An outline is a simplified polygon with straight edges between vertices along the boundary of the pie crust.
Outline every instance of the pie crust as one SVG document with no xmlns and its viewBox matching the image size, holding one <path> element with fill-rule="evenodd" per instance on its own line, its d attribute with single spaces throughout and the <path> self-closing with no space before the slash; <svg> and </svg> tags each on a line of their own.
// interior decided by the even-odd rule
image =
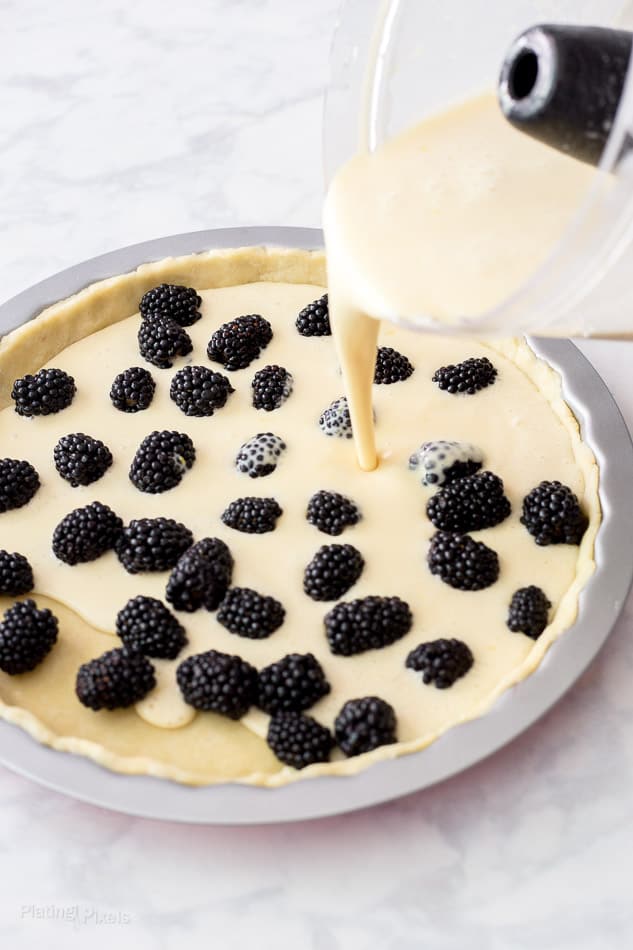
<svg viewBox="0 0 633 950">
<path fill-rule="evenodd" d="M 430 704 L 448 701 L 443 715 L 429 705 L 431 728 L 421 728 L 416 736 L 356 758 L 334 757 L 330 763 L 311 766 L 299 772 L 280 764 L 262 739 L 267 718 L 255 711 L 238 724 L 211 713 L 198 714 L 181 728 L 165 729 L 149 724 L 133 709 L 94 713 L 83 708 L 74 697 L 73 673 L 82 662 L 116 645 L 104 623 L 92 623 L 60 600 L 38 591 L 37 570 L 34 597 L 40 606 L 50 606 L 60 621 L 60 640 L 46 660 L 32 673 L 12 678 L 0 672 L 0 717 L 25 729 L 35 739 L 58 750 L 83 755 L 108 768 L 127 774 L 147 774 L 195 785 L 232 781 L 271 787 L 314 775 L 352 775 L 373 762 L 421 750 L 447 729 L 484 714 L 501 694 L 534 671 L 553 642 L 575 622 L 579 594 L 594 569 L 593 550 L 600 519 L 597 464 L 589 447 L 582 441 L 577 421 L 562 397 L 560 377 L 521 340 L 480 343 L 429 338 L 425 345 L 431 354 L 439 354 L 486 353 L 505 369 L 517 399 L 516 407 L 503 406 L 504 418 L 529 456 L 538 456 L 543 419 L 560 438 L 561 451 L 552 449 L 554 460 L 560 455 L 564 472 L 535 469 L 540 478 L 568 475 L 590 521 L 580 546 L 538 549 L 518 522 L 517 502 L 526 486 L 516 486 L 512 527 L 491 529 L 490 545 L 499 548 L 503 571 L 513 574 L 513 561 L 506 553 L 530 542 L 546 576 L 552 565 L 564 564 L 564 588 L 556 594 L 552 621 L 537 642 L 506 631 L 512 657 L 482 632 L 482 653 L 475 655 L 488 684 L 474 693 L 459 683 L 445 694 L 416 682 L 415 689 L 424 690 Z M 238 248 L 146 263 L 135 271 L 93 284 L 69 299 L 54 304 L 0 341 L 0 408 L 14 416 L 9 393 L 14 379 L 54 361 L 75 344 L 136 314 L 142 293 L 162 282 L 180 283 L 212 292 L 220 288 L 237 288 L 244 297 L 259 284 L 270 295 L 272 285 L 293 285 L 306 303 L 320 295 L 327 281 L 323 253 L 265 248 Z M 439 630 L 437 617 L 429 624 L 437 636 L 469 633 L 454 628 L 478 606 L 477 595 L 452 591 L 432 577 L 442 595 L 454 597 L 445 630 Z M 20 420 L 27 437 L 20 447 L 3 444 L 2 455 L 29 458 L 39 420 Z M 377 669 L 393 646 L 359 663 L 360 677 L 357 695 L 367 695 L 362 683 L 363 668 L 375 688 Z M 482 421 L 482 433 L 471 432 L 468 440 L 496 452 L 485 443 L 497 427 L 494 418 Z M 284 650 L 272 647 L 274 660 L 285 652 L 304 652 L 304 644 L 290 628 Z M 67 510 L 101 497 L 99 482 L 68 504 Z M 351 532 L 333 540 L 313 530 L 313 549 L 330 541 L 355 543 Z M 384 326 L 380 342 L 393 345 L 405 339 L 403 332 Z M 254 491 L 248 482 L 233 494 L 274 494 L 273 480 Z M 232 637 L 233 651 L 249 659 L 247 646 L 255 642 Z M 251 431 L 280 428 L 273 412 Z M 59 414 L 67 431 L 75 431 L 71 408 Z M 407 652 L 422 639 L 408 636 L 398 650 Z M 163 427 L 148 409 L 146 430 Z M 477 405 L 492 408 L 495 386 Z M 429 597 L 420 604 L 420 616 L 433 614 Z M 143 362 L 134 350 L 123 367 Z M 253 368 L 230 379 L 250 381 Z M 497 653 L 503 654 L 501 668 L 491 673 Z M 168 371 L 150 368 L 159 383 Z M 420 517 L 426 495 L 418 485 Z M 411 450 L 419 440 L 413 427 L 410 434 Z M 409 337 L 420 351 L 423 337 Z M 6 414 L 0 413 L 0 439 L 6 432 L 2 424 Z M 256 665 L 263 665 L 263 653 L 255 655 Z M 13 599 L 0 598 L 4 610 Z M 428 573 L 421 555 L 419 571 Z M 364 595 L 353 590 L 344 599 Z M 189 614 L 179 615 L 186 628 Z M 195 362 L 208 362 L 197 352 Z M 77 376 L 78 391 L 86 381 Z M 434 437 L 441 438 L 451 433 L 437 432 Z M 117 414 L 122 427 L 127 417 Z M 99 430 L 89 433 L 105 439 Z M 331 346 L 325 338 L 318 345 Z"/>
</svg>

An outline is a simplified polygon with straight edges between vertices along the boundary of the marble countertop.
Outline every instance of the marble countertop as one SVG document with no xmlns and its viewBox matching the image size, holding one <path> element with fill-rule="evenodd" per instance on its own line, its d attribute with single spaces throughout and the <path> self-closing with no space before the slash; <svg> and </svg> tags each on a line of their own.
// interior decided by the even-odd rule
<svg viewBox="0 0 633 950">
<path fill-rule="evenodd" d="M 143 821 L 81 805 L 0 769 L 0 936 L 6 946 L 171 948 L 194 947 L 314 950 L 464 950 L 586 950 L 629 947 L 633 925 L 630 881 L 633 870 L 633 606 L 631 601 L 602 654 L 563 701 L 517 741 L 479 766 L 431 790 L 354 815 L 284 828 L 198 828 Z M 106 250 L 160 235 L 217 226 L 272 224 L 319 226 L 322 194 L 321 116 L 328 48 L 338 0 L 145 0 L 87 3 L 83 0 L 0 0 L 0 297 L 4 299 L 60 268 Z M 630 426 L 633 422 L 633 347 L 592 342 L 583 346 L 615 393 Z"/>
</svg>

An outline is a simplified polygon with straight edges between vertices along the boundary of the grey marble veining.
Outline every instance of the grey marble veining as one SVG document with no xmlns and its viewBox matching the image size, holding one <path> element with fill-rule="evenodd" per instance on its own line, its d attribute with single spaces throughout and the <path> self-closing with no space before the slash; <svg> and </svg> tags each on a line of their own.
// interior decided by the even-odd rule
<svg viewBox="0 0 633 950">
<path fill-rule="evenodd" d="M 467 773 L 426 792 L 358 814 L 298 826 L 212 829 L 166 825 L 113 815 L 41 789 L 7 771 L 0 770 L 0 935 L 9 947 L 170 948 L 192 947 L 315 950 L 582 950 L 626 948 L 633 943 L 630 883 L 633 866 L 633 609 L 630 602 L 617 630 L 596 662 L 562 702 L 519 740 Z M 152 0 L 87 2 L 83 0 L 0 0 L 0 295 L 3 299 L 58 269 L 117 246 L 172 232 L 241 224 L 319 225 L 321 194 L 321 98 L 336 0 Z M 632 347 L 597 343 L 583 346 L 613 389 L 629 422 L 633 424 Z"/>
<path fill-rule="evenodd" d="M 322 192 L 321 133 L 322 92 L 336 2 L 332 0 L 292 3 L 281 0 L 186 0 L 172 4 L 159 0 L 89 2 L 63 0 L 54 8 L 43 0 L 11 0 L 0 5 L 3 52 L 0 58 L 0 238 L 3 249 L 0 286 L 3 299 L 37 279 L 85 256 L 155 236 L 207 227 L 246 224 L 319 224 Z"/>
</svg>

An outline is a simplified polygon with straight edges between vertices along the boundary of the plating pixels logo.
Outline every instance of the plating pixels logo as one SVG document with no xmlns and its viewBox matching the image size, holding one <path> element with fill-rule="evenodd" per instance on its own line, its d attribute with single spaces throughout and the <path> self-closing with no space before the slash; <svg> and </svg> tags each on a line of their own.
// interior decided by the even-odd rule
<svg viewBox="0 0 633 950">
<path fill-rule="evenodd" d="M 51 904 L 23 904 L 20 909 L 20 918 L 24 921 L 58 921 L 62 923 L 69 923 L 77 926 L 81 925 L 90 926 L 124 926 L 132 923 L 132 915 L 124 911 L 101 908 L 89 905 L 73 904 Z"/>
</svg>

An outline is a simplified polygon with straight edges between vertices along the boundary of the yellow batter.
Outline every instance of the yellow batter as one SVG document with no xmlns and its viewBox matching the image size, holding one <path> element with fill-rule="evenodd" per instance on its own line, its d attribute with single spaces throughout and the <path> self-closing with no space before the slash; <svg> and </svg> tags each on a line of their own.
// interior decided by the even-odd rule
<svg viewBox="0 0 633 950">
<path fill-rule="evenodd" d="M 370 153 L 360 153 L 342 167 L 333 180 L 326 199 L 324 217 L 332 323 L 345 379 L 361 468 L 370 471 L 377 465 L 370 402 L 373 351 L 377 327 L 373 318 L 404 320 L 419 327 L 451 328 L 502 303 L 528 279 L 552 251 L 590 185 L 594 171 L 586 165 L 516 131 L 505 120 L 493 94 L 484 94 L 421 122 Z"/>
<path fill-rule="evenodd" d="M 329 266 L 341 271 L 358 305 L 373 316 L 404 318 L 411 322 L 455 324 L 463 318 L 476 316 L 501 303 L 527 279 L 554 248 L 593 180 L 596 170 L 517 131 L 503 117 L 494 94 L 489 92 L 425 120 L 392 139 L 372 153 L 361 153 L 341 168 L 333 180 L 327 196 L 324 218 Z"/>
<path fill-rule="evenodd" d="M 28 459 L 40 473 L 42 487 L 26 507 L 0 515 L 1 547 L 26 554 L 34 568 L 37 605 L 49 605 L 60 619 L 60 640 L 37 670 L 21 676 L 0 675 L 1 714 L 54 747 L 84 754 L 113 769 L 165 776 L 196 785 L 229 779 L 272 786 L 316 774 L 350 774 L 379 759 L 422 748 L 451 726 L 483 713 L 501 692 L 533 671 L 553 640 L 575 620 L 579 591 L 593 570 L 592 548 L 599 520 L 596 464 L 561 396 L 559 377 L 518 340 L 493 345 L 412 334 L 382 326 L 380 342 L 405 352 L 416 369 L 408 381 L 373 388 L 380 467 L 370 476 L 357 469 L 351 442 L 326 437 L 317 426 L 320 414 L 344 389 L 331 338 L 302 338 L 293 327 L 297 312 L 324 291 L 324 259 L 316 252 L 244 249 L 162 261 L 96 285 L 51 308 L 0 343 L 0 441 L 1 455 Z M 229 634 L 208 611 L 178 615 L 191 642 L 176 662 L 154 661 L 160 685 L 137 709 L 95 713 L 81 706 L 73 692 L 78 665 L 114 646 L 114 616 L 129 598 L 140 593 L 162 598 L 167 574 L 128 575 L 111 552 L 94 562 L 71 567 L 56 561 L 49 547 L 54 526 L 69 510 L 95 500 L 108 504 L 125 520 L 162 515 L 185 522 L 196 537 L 223 537 L 235 557 L 234 584 L 275 596 L 287 609 L 285 624 L 266 641 L 248 640 Z M 399 743 L 352 760 L 334 753 L 332 762 L 297 772 L 280 764 L 264 742 L 267 717 L 253 709 L 239 724 L 212 713 L 195 713 L 179 699 L 173 670 L 186 654 L 212 648 L 239 654 L 260 668 L 290 652 L 313 652 L 321 662 L 333 691 L 307 712 L 330 727 L 345 699 L 373 693 L 392 703 L 397 713 Z M 163 281 L 185 283 L 203 292 L 202 320 L 188 328 L 195 350 L 186 361 L 207 365 L 206 344 L 217 326 L 241 313 L 262 313 L 272 324 L 275 338 L 250 368 L 229 375 L 236 392 L 212 418 L 186 418 L 169 398 L 169 382 L 186 360 L 178 359 L 171 371 L 149 367 L 158 385 L 154 401 L 147 411 L 126 415 L 112 408 L 107 394 L 114 376 L 130 365 L 142 365 L 136 342 L 138 300 L 147 289 Z M 484 465 L 502 477 L 514 511 L 502 525 L 476 534 L 500 554 L 500 580 L 483 592 L 456 592 L 429 573 L 424 556 L 433 529 L 424 512 L 429 493 L 406 467 L 409 456 L 424 440 L 450 439 L 474 443 L 484 452 Z M 313 602 L 302 592 L 302 570 L 320 546 L 333 540 L 356 545 L 365 557 L 366 570 L 344 599 L 375 594 L 400 596 L 410 604 L 415 619 L 411 631 L 393 646 L 353 657 L 332 656 L 324 636 L 323 617 L 331 605 Z M 522 497 L 543 479 L 560 479 L 575 491 L 591 521 L 581 545 L 539 548 L 518 521 Z M 197 461 L 176 489 L 159 495 L 140 494 L 127 479 L 128 466 L 141 439 L 156 427 L 188 432 L 197 448 Z M 53 416 L 25 419 L 14 412 L 8 395 L 14 378 L 45 365 L 60 367 L 74 375 L 78 392 L 71 407 Z M 438 691 L 403 666 L 407 652 L 424 640 L 456 636 L 467 641 L 475 657 L 473 669 L 449 690 Z M 104 440 L 115 460 L 103 478 L 87 488 L 71 488 L 55 471 L 51 452 L 60 435 L 81 431 Z M 455 397 L 440 391 L 430 378 L 439 365 L 487 354 L 500 372 L 496 384 L 472 397 Z M 332 540 L 304 521 L 307 500 L 318 489 L 341 491 L 359 504 L 364 520 Z M 219 516 L 231 499 L 250 494 L 276 497 L 284 511 L 273 534 L 245 535 L 223 526 Z M 512 592 L 530 583 L 541 586 L 553 604 L 551 624 L 537 642 L 508 630 L 505 621 Z M 243 440 L 267 429 L 281 436 L 289 447 L 272 476 L 253 481 L 237 473 L 232 463 Z M 279 410 L 264 414 L 250 406 L 250 382 L 255 371 L 270 362 L 286 366 L 294 376 L 294 392 Z"/>
</svg>

